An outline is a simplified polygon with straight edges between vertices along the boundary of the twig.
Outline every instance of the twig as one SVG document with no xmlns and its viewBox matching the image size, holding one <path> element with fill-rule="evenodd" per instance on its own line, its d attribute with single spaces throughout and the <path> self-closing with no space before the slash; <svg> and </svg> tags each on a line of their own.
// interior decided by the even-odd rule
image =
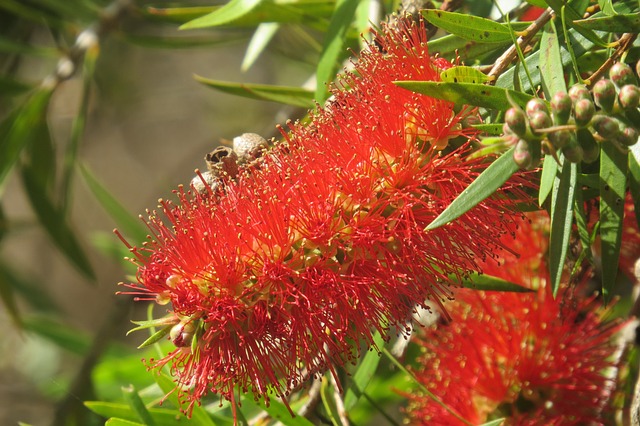
<svg viewBox="0 0 640 426">
<path fill-rule="evenodd" d="M 54 89 L 62 82 L 71 78 L 77 70 L 86 52 L 97 47 L 99 43 L 100 38 L 110 32 L 128 11 L 132 4 L 132 0 L 115 0 L 102 10 L 100 15 L 100 19 L 85 29 L 77 36 L 74 44 L 70 49 L 65 56 L 60 59 L 54 71 L 42 80 L 41 86 L 48 89 Z"/>
<path fill-rule="evenodd" d="M 341 387 L 333 374 L 329 374 L 329 376 L 334 388 L 334 399 L 336 406 L 337 411 L 340 421 L 343 426 L 349 426 L 350 424 L 344 404 L 340 391 Z"/>
<path fill-rule="evenodd" d="M 517 45 L 522 51 L 530 44 L 533 38 L 537 33 L 554 15 L 553 9 L 547 8 L 532 24 L 523 31 L 521 36 L 517 40 Z M 487 76 L 494 77 L 493 81 L 495 82 L 497 78 L 517 58 L 517 49 L 516 45 L 513 45 L 498 58 L 495 64 Z"/>
<path fill-rule="evenodd" d="M 618 46 L 611 56 L 604 62 L 600 68 L 593 73 L 588 79 L 584 80 L 584 83 L 589 87 L 601 78 L 617 60 L 621 57 L 623 53 L 629 50 L 638 35 L 637 33 L 624 33 L 621 37 L 617 42 Z"/>
</svg>

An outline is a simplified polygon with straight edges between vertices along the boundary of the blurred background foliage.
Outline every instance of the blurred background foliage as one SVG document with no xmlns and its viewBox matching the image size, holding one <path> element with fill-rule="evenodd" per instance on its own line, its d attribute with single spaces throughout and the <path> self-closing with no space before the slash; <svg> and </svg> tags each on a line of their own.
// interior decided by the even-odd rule
<svg viewBox="0 0 640 426">
<path fill-rule="evenodd" d="M 372 25 L 402 6 L 398 0 L 233 0 L 227 4 L 204 1 L 1 0 L 0 5 L 0 317 L 5 332 L 0 344 L 0 423 L 72 425 L 102 424 L 110 417 L 141 421 L 150 415 L 138 402 L 158 401 L 172 385 L 166 377 L 149 375 L 139 358 L 154 356 L 157 347 L 143 353 L 134 349 L 144 338 L 138 336 L 123 340 L 131 320 L 147 317 L 146 307 L 125 296 L 115 297 L 116 283 L 136 271 L 123 259 L 128 251 L 110 231 L 116 226 L 134 244 L 143 241 L 147 232 L 136 214 L 152 207 L 179 184 L 187 184 L 207 151 L 245 131 L 275 137 L 275 125 L 300 116 L 327 98 L 327 83 L 345 65 L 350 50 L 358 52 Z M 466 65 L 490 65 L 512 42 L 511 36 L 481 44 L 430 26 L 430 50 L 452 60 L 457 54 Z M 396 413 L 400 397 L 390 389 L 405 387 L 407 378 L 375 355 L 366 361 L 372 369 L 379 364 L 388 374 L 375 376 L 366 391 L 375 402 L 362 401 L 354 408 L 352 420 L 364 425 L 384 406 Z M 489 0 L 428 2 L 427 6 L 498 19 L 502 12 Z M 182 418 L 179 424 L 229 424 L 228 407 L 215 404 L 196 410 L 192 421 Z M 609 54 L 608 50 L 586 48 L 576 61 L 583 72 L 594 72 Z M 534 5 L 547 5 L 543 0 L 502 5 L 517 30 L 525 27 L 518 20 Z M 178 412 L 168 401 L 165 408 L 155 408 L 148 423 L 175 424 Z M 638 12 L 637 0 L 615 4 L 619 13 Z M 589 7 L 589 1 L 572 1 L 577 9 Z M 509 87 L 521 70 L 511 68 Z M 247 400 L 247 413 L 260 411 Z M 638 58 L 637 41 L 628 55 Z M 110 424 L 137 424 L 111 419 Z M 82 402 L 95 401 L 89 410 Z M 289 423 L 304 424 L 303 418 Z"/>
</svg>

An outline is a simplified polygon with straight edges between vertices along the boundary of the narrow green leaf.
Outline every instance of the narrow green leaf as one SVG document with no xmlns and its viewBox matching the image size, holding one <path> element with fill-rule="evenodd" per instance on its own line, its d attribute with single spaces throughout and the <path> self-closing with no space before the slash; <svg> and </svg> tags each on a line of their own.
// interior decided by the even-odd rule
<svg viewBox="0 0 640 426">
<path fill-rule="evenodd" d="M 32 86 L 28 84 L 14 79 L 6 76 L 0 76 L 0 91 L 5 99 L 12 96 L 20 95 L 26 92 L 32 88 Z"/>
<path fill-rule="evenodd" d="M 425 228 L 425 231 L 431 230 L 446 224 L 454 220 L 474 207 L 496 191 L 500 187 L 518 170 L 518 166 L 513 159 L 513 152 L 515 148 L 511 148 L 497 159 L 448 206 L 434 221 Z"/>
<path fill-rule="evenodd" d="M 440 77 L 441 81 L 452 83 L 469 83 L 478 84 L 485 83 L 492 80 L 491 78 L 479 70 L 475 68 L 467 66 L 455 66 L 441 72 Z"/>
<path fill-rule="evenodd" d="M 189 49 L 229 45 L 246 39 L 246 35 L 242 34 L 235 35 L 228 32 L 220 34 L 213 34 L 205 36 L 194 36 L 190 37 L 184 36 L 169 36 L 153 35 L 153 36 L 134 34 L 122 34 L 122 38 L 128 43 L 152 49 Z"/>
<path fill-rule="evenodd" d="M 75 235 L 75 234 L 60 210 L 55 206 L 47 194 L 42 194 L 42 189 L 32 173 L 27 169 L 22 169 L 22 176 L 26 192 L 39 221 L 43 226 L 52 240 L 61 251 L 79 271 L 85 275 L 90 280 L 95 281 L 95 274 L 91 265 L 89 259 Z"/>
<path fill-rule="evenodd" d="M 93 195 L 103 208 L 113 220 L 117 227 L 122 230 L 125 235 L 138 242 L 144 242 L 148 233 L 147 229 L 139 218 L 132 215 L 96 178 L 86 164 L 79 164 L 81 176 L 83 177 L 85 183 Z"/>
<path fill-rule="evenodd" d="M 197 18 L 182 25 L 179 29 L 191 29 L 211 27 L 229 23 L 234 21 L 246 15 L 262 2 L 264 0 L 232 0 L 222 7 L 204 16 Z"/>
<path fill-rule="evenodd" d="M 7 116 L 0 126 L 0 195 L 3 191 L 6 178 L 18 159 L 20 154 L 24 147 L 34 142 L 34 136 L 33 129 L 39 127 L 46 126 L 46 113 L 48 104 L 52 91 L 42 89 L 32 94 L 26 102 L 19 108 Z"/>
<path fill-rule="evenodd" d="M 465 83 L 456 83 L 425 81 L 421 82 L 417 81 L 396 81 L 394 84 L 412 91 L 433 97 L 446 100 L 453 102 L 457 105 L 473 105 L 491 109 L 506 110 L 511 106 L 507 96 L 507 91 L 512 100 L 522 107 L 534 96 L 524 93 L 497 87 L 479 84 Z"/>
<path fill-rule="evenodd" d="M 14 292 L 14 288 L 9 280 L 7 280 L 5 274 L 0 270 L 0 298 L 5 310 L 15 325 L 20 328 L 21 326 L 21 318 L 18 309 Z"/>
<path fill-rule="evenodd" d="M 540 69 L 542 85 L 546 99 L 550 100 L 556 92 L 566 92 L 566 86 L 564 78 L 564 70 L 562 64 L 558 34 L 553 20 L 550 20 L 544 27 L 540 44 Z"/>
<path fill-rule="evenodd" d="M 146 426 L 156 426 L 155 422 L 151 416 L 145 405 L 139 395 L 137 391 L 133 385 L 131 385 L 122 388 L 123 395 L 125 400 L 135 414 L 138 420 L 142 421 Z"/>
<path fill-rule="evenodd" d="M 587 218 L 585 210 L 583 191 L 578 188 L 576 191 L 575 196 L 574 211 L 575 221 L 582 248 L 581 257 L 591 259 L 591 241 Z M 577 267 L 581 262 L 576 262 Z"/>
<path fill-rule="evenodd" d="M 178 321 L 174 316 L 170 315 L 165 317 L 156 319 L 150 320 L 130 321 L 138 326 L 130 330 L 126 334 L 128 335 L 134 332 L 142 330 L 153 327 L 161 326 L 163 327 L 169 325 L 174 325 L 178 323 Z"/>
<path fill-rule="evenodd" d="M 89 336 L 79 330 L 45 317 L 28 317 L 23 319 L 24 329 L 34 333 L 54 343 L 59 347 L 78 355 L 84 355 L 91 345 L 91 341 Z"/>
<path fill-rule="evenodd" d="M 630 148 L 629 163 L 629 185 L 634 205 L 638 227 L 640 230 L 640 143 L 637 143 Z"/>
<path fill-rule="evenodd" d="M 616 15 L 617 13 L 614 8 L 612 2 L 612 0 L 598 0 L 598 6 L 599 4 L 601 10 L 605 15 L 612 16 Z M 636 25 L 636 32 L 638 28 Z"/>
<path fill-rule="evenodd" d="M 354 19 L 359 0 L 336 0 L 335 9 L 325 36 L 323 44 L 323 49 L 320 56 L 316 70 L 316 74 L 317 84 L 315 94 L 315 99 L 319 104 L 323 104 L 328 96 L 326 84 L 332 81 L 339 66 L 339 60 L 346 52 L 344 45 L 347 31 Z"/>
<path fill-rule="evenodd" d="M 552 196 L 550 241 L 549 254 L 549 264 L 553 294 L 556 295 L 559 288 L 561 278 L 571 234 L 573 215 L 573 210 L 577 180 L 577 165 L 564 160 L 560 173 L 555 179 Z"/>
<path fill-rule="evenodd" d="M 354 406 L 365 391 L 367 387 L 374 375 L 381 358 L 378 350 L 371 348 L 364 356 L 360 362 L 356 371 L 352 374 L 350 384 L 346 391 L 344 399 L 344 404 L 345 410 L 349 411 Z M 379 332 L 376 332 L 374 336 L 374 345 L 379 349 L 383 348 L 385 343 Z"/>
<path fill-rule="evenodd" d="M 538 198 L 538 202 L 539 206 L 542 206 L 548 197 L 551 192 L 556 176 L 558 169 L 558 164 L 556 160 L 550 155 L 545 155 L 541 176 L 540 186 L 539 191 Z"/>
<path fill-rule="evenodd" d="M 466 279 L 460 282 L 463 287 L 476 290 L 489 291 L 516 292 L 521 293 L 532 292 L 532 290 L 515 283 L 493 276 L 476 273 L 472 274 Z"/>
<path fill-rule="evenodd" d="M 330 384 L 328 379 L 326 375 L 322 377 L 321 393 L 321 397 L 326 413 L 334 426 L 342 426 L 338 410 L 334 398 L 336 392 Z"/>
<path fill-rule="evenodd" d="M 242 62 L 241 69 L 243 72 L 249 70 L 260 55 L 266 48 L 269 43 L 278 31 L 280 27 L 279 23 L 266 22 L 259 25 L 253 35 L 248 45 Z"/>
<path fill-rule="evenodd" d="M 637 32 L 640 27 L 640 12 L 635 12 L 637 13 L 626 14 L 581 20 L 576 20 L 572 23 L 577 27 L 597 31 L 601 31 L 614 33 Z"/>
<path fill-rule="evenodd" d="M 271 418 L 286 426 L 311 426 L 314 424 L 306 418 L 302 416 L 296 415 L 294 418 L 285 404 L 275 397 L 270 398 L 268 407 L 264 402 L 264 398 L 257 401 L 250 394 L 248 396 L 242 399 L 242 404 L 243 412 L 246 407 L 249 410 L 253 409 L 267 412 Z"/>
<path fill-rule="evenodd" d="M 135 421 L 137 419 L 136 415 L 128 404 L 99 401 L 85 401 L 84 404 L 89 410 L 103 417 L 108 418 L 114 417 L 130 421 Z M 178 418 L 185 416 L 177 410 L 161 408 L 150 408 L 148 411 L 156 425 L 157 426 L 176 426 Z"/>
<path fill-rule="evenodd" d="M 506 420 L 506 418 L 500 418 L 498 419 L 492 420 L 488 422 L 484 423 L 478 426 L 499 426 L 503 424 Z M 531 0 L 527 0 L 529 1 Z"/>
<path fill-rule="evenodd" d="M 142 423 L 118 418 L 110 418 L 105 422 L 105 426 L 146 426 Z"/>
<path fill-rule="evenodd" d="M 602 290 L 605 301 L 610 300 L 610 295 L 616 281 L 622 235 L 622 223 L 624 212 L 624 205 L 628 165 L 628 158 L 626 153 L 622 152 L 616 144 L 610 142 L 602 144 L 600 159 L 600 226 L 602 269 Z"/>
<path fill-rule="evenodd" d="M 167 399 L 171 401 L 176 407 L 182 407 L 176 391 L 176 385 L 169 376 L 161 372 L 157 372 L 154 376 L 156 382 L 166 395 Z M 202 406 L 198 404 L 194 404 L 191 418 L 193 422 L 199 426 L 216 426 L 213 420 Z"/>
<path fill-rule="evenodd" d="M 235 83 L 209 79 L 195 75 L 194 78 L 199 82 L 223 92 L 254 99 L 277 102 L 298 107 L 310 109 L 314 107 L 313 96 L 313 92 L 302 88 L 270 85 L 241 83 Z"/>
<path fill-rule="evenodd" d="M 47 288 L 34 281 L 34 280 L 23 277 L 24 271 L 17 273 L 8 265 L 0 261 L 0 281 L 4 281 L 11 287 L 12 291 L 30 306 L 39 312 L 44 313 L 51 313 L 58 312 L 60 309 L 49 293 Z"/>
<path fill-rule="evenodd" d="M 439 28 L 463 38 L 477 42 L 490 43 L 494 43 L 511 42 L 511 35 L 509 29 L 503 25 L 492 20 L 462 13 L 448 12 L 435 9 L 426 9 L 421 11 L 426 20 Z"/>
<path fill-rule="evenodd" d="M 561 0 L 547 0 L 548 5 L 553 9 L 557 16 L 561 16 L 563 12 L 568 20 L 564 21 L 571 26 L 585 38 L 595 45 L 602 47 L 607 47 L 606 45 L 592 30 L 573 26 L 573 21 L 582 19 L 582 17 L 571 4 L 565 4 L 565 1 Z M 564 12 L 562 10 L 564 6 Z"/>
<path fill-rule="evenodd" d="M 136 348 L 141 349 L 150 346 L 157 342 L 158 342 L 168 335 L 173 327 L 173 325 L 168 325 L 154 333 Z"/>
</svg>

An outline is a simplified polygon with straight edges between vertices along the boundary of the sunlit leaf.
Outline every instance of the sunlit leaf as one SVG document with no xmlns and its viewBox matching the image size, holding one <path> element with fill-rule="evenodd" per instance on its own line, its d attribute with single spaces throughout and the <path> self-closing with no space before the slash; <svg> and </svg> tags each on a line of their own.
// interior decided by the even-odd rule
<svg viewBox="0 0 640 426">
<path fill-rule="evenodd" d="M 146 426 L 142 423 L 118 418 L 110 418 L 112 419 L 108 419 L 105 423 L 105 426 Z"/>
<path fill-rule="evenodd" d="M 612 2 L 612 0 L 598 0 L 598 4 L 600 7 L 600 9 L 605 15 L 612 16 L 616 15 L 617 13 L 614 8 Z M 636 26 L 635 28 L 637 32 L 638 27 Z"/>
<path fill-rule="evenodd" d="M 636 12 L 636 13 L 611 16 L 581 20 L 577 20 L 573 22 L 575 26 L 596 31 L 601 31 L 617 33 L 632 32 L 637 32 L 640 27 L 640 12 Z"/>
<path fill-rule="evenodd" d="M 521 293 L 526 292 L 531 292 L 532 290 L 515 283 L 493 276 L 483 274 L 473 273 L 466 279 L 460 282 L 463 287 L 476 290 L 491 291 L 513 292 L 517 292 Z"/>
<path fill-rule="evenodd" d="M 23 105 L 12 113 L 8 115 L 0 125 L 0 193 L 4 192 L 3 191 L 6 178 L 18 159 L 20 154 L 24 147 L 34 142 L 36 136 L 33 130 L 37 128 L 41 128 L 46 125 L 46 115 L 48 103 L 52 93 L 52 90 L 45 90 L 41 89 L 33 93 Z"/>
<path fill-rule="evenodd" d="M 229 23 L 234 21 L 248 14 L 259 4 L 264 0 L 230 0 L 229 2 L 220 8 L 204 16 L 197 18 L 182 25 L 179 29 L 191 29 L 211 27 Z"/>
<path fill-rule="evenodd" d="M 142 421 L 146 426 L 156 426 L 156 424 L 139 395 L 137 391 L 133 385 L 128 385 L 130 386 L 123 387 L 122 390 L 125 400 L 129 406 L 135 414 L 138 420 Z"/>
<path fill-rule="evenodd" d="M 549 265 L 553 294 L 556 295 L 559 287 L 570 239 L 573 219 L 573 210 L 577 180 L 577 165 L 564 160 L 560 173 L 555 179 L 552 193 L 551 222 L 549 249 Z"/>
<path fill-rule="evenodd" d="M 235 83 L 209 79 L 195 75 L 194 79 L 201 83 L 221 91 L 227 93 L 254 99 L 277 102 L 285 104 L 309 109 L 314 107 L 313 96 L 313 92 L 302 88 L 270 85 L 243 83 Z"/>
<path fill-rule="evenodd" d="M 637 143 L 630 148 L 629 163 L 629 184 L 636 214 L 636 221 L 640 230 L 640 143 Z"/>
<path fill-rule="evenodd" d="M 466 14 L 432 9 L 426 9 L 421 11 L 426 20 L 432 24 L 445 30 L 450 33 L 469 40 L 486 43 L 494 43 L 511 42 L 512 36 L 508 28 L 504 25 L 488 19 Z"/>
<path fill-rule="evenodd" d="M 280 27 L 280 24 L 276 23 L 267 22 L 259 25 L 253 35 L 245 53 L 241 66 L 241 71 L 246 71 L 251 68 L 251 67 L 275 35 Z"/>
<path fill-rule="evenodd" d="M 327 375 L 322 377 L 321 396 L 322 402 L 329 419 L 334 426 L 342 426 L 343 424 L 341 420 L 334 396 L 338 393 L 334 388 L 329 382 Z"/>
<path fill-rule="evenodd" d="M 602 285 L 603 295 L 606 301 L 610 300 L 612 290 L 616 281 L 622 237 L 622 223 L 624 212 L 625 196 L 628 165 L 628 155 L 623 152 L 612 142 L 606 142 L 602 144 L 600 159 L 600 225 L 599 229 L 601 242 Z"/>
<path fill-rule="evenodd" d="M 360 0 L 336 0 L 335 9 L 328 28 L 324 36 L 323 48 L 316 70 L 317 85 L 315 93 L 315 99 L 322 105 L 328 96 L 326 84 L 332 81 L 339 66 L 338 60 L 346 54 L 345 43 L 345 36 L 350 25 L 353 20 L 359 1 Z"/>
<path fill-rule="evenodd" d="M 542 85 L 546 98 L 550 100 L 557 92 L 566 92 L 566 86 L 564 78 L 564 73 L 558 35 L 553 19 L 547 23 L 543 29 L 542 36 L 540 43 L 540 70 Z"/>
<path fill-rule="evenodd" d="M 513 101 L 523 107 L 533 96 L 524 93 L 497 87 L 480 84 L 464 83 L 455 83 L 424 81 L 420 82 L 416 81 L 396 81 L 395 84 L 406 89 L 433 97 L 446 100 L 453 102 L 457 105 L 471 105 L 500 110 L 507 110 L 511 105 L 507 96 L 507 91 Z"/>
<path fill-rule="evenodd" d="M 128 404 L 99 401 L 85 401 L 84 404 L 89 410 L 105 418 L 119 418 L 124 420 L 133 421 L 137 420 L 136 415 Z M 149 408 L 148 412 L 157 426 L 175 426 L 177 423 L 177 419 L 184 415 L 177 410 L 162 408 Z"/>
<path fill-rule="evenodd" d="M 445 70 L 440 73 L 440 78 L 442 82 L 457 83 L 472 83 L 476 84 L 481 83 L 485 83 L 494 79 L 475 68 L 466 66 L 455 66 L 446 70 Z"/>
<path fill-rule="evenodd" d="M 515 148 L 511 148 L 500 157 L 491 163 L 491 165 L 485 170 L 430 224 L 425 228 L 425 232 L 431 230 L 446 224 L 456 219 L 474 207 L 496 191 L 500 187 L 518 170 L 518 166 L 513 159 L 513 152 Z"/>
<path fill-rule="evenodd" d="M 545 155 L 543 165 L 540 182 L 538 197 L 538 202 L 541 207 L 548 197 L 552 190 L 558 169 L 558 164 L 552 155 Z"/>
<path fill-rule="evenodd" d="M 377 350 L 372 348 L 363 356 L 356 370 L 352 373 L 349 386 L 346 390 L 344 400 L 344 404 L 345 410 L 349 411 L 358 401 L 368 386 L 375 373 L 381 358 Z M 385 343 L 379 332 L 376 332 L 374 336 L 374 346 L 379 349 L 383 347 Z"/>
<path fill-rule="evenodd" d="M 182 407 L 179 399 L 178 394 L 175 390 L 177 385 L 172 380 L 170 377 L 163 373 L 157 372 L 154 377 L 157 383 L 166 395 L 167 399 L 171 401 L 176 407 Z M 194 404 L 191 418 L 198 426 L 216 426 L 213 420 L 202 406 L 198 404 Z"/>
<path fill-rule="evenodd" d="M 286 406 L 275 397 L 270 398 L 269 405 L 265 404 L 263 398 L 257 401 L 250 395 L 242 399 L 242 408 L 252 409 L 267 412 L 272 419 L 276 420 L 281 424 L 285 426 L 311 426 L 314 424 L 303 416 L 298 415 L 292 416 Z"/>
<path fill-rule="evenodd" d="M 148 231 L 141 220 L 133 215 L 104 187 L 85 164 L 79 164 L 81 175 L 90 191 L 100 204 L 113 220 L 117 227 L 127 236 L 137 242 L 143 242 L 146 238 Z"/>
</svg>

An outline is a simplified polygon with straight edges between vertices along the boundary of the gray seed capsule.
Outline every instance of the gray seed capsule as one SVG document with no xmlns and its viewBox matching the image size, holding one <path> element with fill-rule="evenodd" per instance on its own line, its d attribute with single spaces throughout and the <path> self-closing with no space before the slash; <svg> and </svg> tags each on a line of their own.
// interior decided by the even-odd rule
<svg viewBox="0 0 640 426">
<path fill-rule="evenodd" d="M 238 163 L 242 164 L 251 162 L 260 157 L 261 157 L 264 151 L 267 147 L 267 142 L 265 138 L 255 133 L 245 133 L 239 136 L 238 136 L 233 139 L 233 149 L 238 158 Z"/>
</svg>

